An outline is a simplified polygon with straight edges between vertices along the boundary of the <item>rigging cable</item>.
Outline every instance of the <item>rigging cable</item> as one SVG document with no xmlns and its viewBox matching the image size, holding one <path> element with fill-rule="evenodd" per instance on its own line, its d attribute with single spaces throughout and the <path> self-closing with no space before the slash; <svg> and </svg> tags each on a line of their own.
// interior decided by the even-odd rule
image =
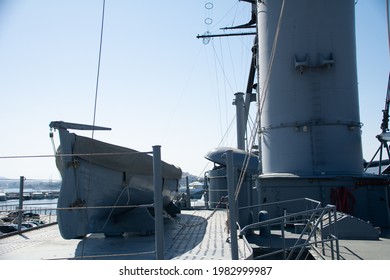
<svg viewBox="0 0 390 280">
<path fill-rule="evenodd" d="M 214 66 L 216 70 L 215 73 L 218 85 L 219 76 L 217 70 L 219 68 L 221 69 L 222 77 L 224 78 L 224 82 L 225 94 L 228 86 L 233 93 L 234 91 L 229 79 L 225 70 L 225 65 L 223 52 L 221 40 L 219 41 L 220 45 L 220 55 L 218 55 L 214 41 L 209 39 L 203 44 L 208 44 L 211 40 L 214 56 Z M 226 13 L 219 21 L 212 26 L 212 29 L 219 24 L 230 13 L 234 10 L 234 17 L 232 18 L 236 19 L 238 11 L 238 0 Z M 235 68 L 233 63 L 231 47 L 228 40 L 228 47 L 227 51 L 230 56 L 230 59 L 232 63 L 233 75 L 235 84 L 237 87 L 237 76 L 235 72 Z M 227 137 L 228 134 L 231 129 L 234 119 L 235 121 L 236 116 L 233 116 L 233 118 L 225 132 L 222 137 L 218 147 L 220 147 Z M 222 115 L 220 91 L 217 88 L 218 96 L 217 94 L 218 102 L 219 114 L 220 118 L 219 118 L 221 129 L 222 129 Z M 210 11 L 213 7 L 213 3 L 210 1 L 205 1 L 205 8 Z M 211 17 L 205 16 L 209 20 L 208 24 L 205 19 L 205 23 L 208 25 L 211 25 L 212 21 L 210 21 Z M 209 161 L 204 168 L 199 176 L 200 177 L 206 169 L 209 164 Z M 225 103 L 227 106 L 228 102 L 226 100 L 226 93 L 225 95 Z M 208 28 L 206 33 L 211 34 Z M 232 26 L 234 26 L 234 19 L 233 21 Z M 245 46 L 242 44 L 242 48 Z M 226 107 L 226 113 L 228 110 Z M 227 114 L 225 118 L 228 118 Z M 222 130 L 221 134 L 222 136 Z"/>
<path fill-rule="evenodd" d="M 217 147 L 221 147 L 222 143 L 226 140 L 225 139 L 228 135 L 228 134 L 230 131 L 233 125 L 236 118 L 236 116 L 234 116 L 231 121 L 226 131 L 225 132 L 225 133 L 222 137 L 222 138 L 217 146 Z M 201 172 L 198 177 L 201 177 L 204 173 L 206 169 L 210 163 L 210 161 L 208 161 L 204 168 Z"/>
<path fill-rule="evenodd" d="M 284 8 L 285 4 L 285 0 L 283 0 L 279 17 L 276 31 L 271 52 L 270 59 L 269 67 L 267 71 L 267 75 L 265 80 L 264 82 L 264 86 L 262 90 L 262 97 L 263 95 L 262 101 L 260 107 L 259 105 L 258 113 L 261 116 L 263 109 L 264 104 L 266 95 L 267 93 L 269 81 L 274 60 L 276 51 L 277 43 L 279 35 Z"/>
<path fill-rule="evenodd" d="M 265 81 L 264 82 L 264 86 L 261 93 L 262 100 L 260 97 L 258 98 L 259 102 L 258 110 L 256 116 L 256 125 L 252 131 L 252 136 L 251 138 L 255 139 L 256 133 L 254 133 L 258 130 L 262 112 L 268 87 L 270 77 L 274 59 L 275 57 L 276 49 L 283 16 L 285 0 L 283 0 L 280 12 L 274 39 L 272 48 L 270 56 L 270 61 Z M 249 164 L 250 154 L 253 148 L 251 144 L 250 151 L 247 153 L 243 163 L 243 166 L 235 194 L 235 200 L 237 200 L 242 184 L 244 179 L 247 168 Z"/>
<path fill-rule="evenodd" d="M 216 28 L 215 27 L 220 25 L 220 24 L 233 10 L 239 3 L 239 1 L 235 1 L 237 2 L 223 15 L 225 16 L 222 16 L 220 20 L 213 25 L 212 28 Z"/>
<path fill-rule="evenodd" d="M 235 193 L 235 200 L 237 200 L 242 186 L 244 181 L 246 172 L 250 161 L 251 155 L 253 151 L 254 144 L 256 140 L 257 130 L 257 126 L 255 125 L 252 130 L 251 133 L 251 135 L 249 139 L 250 140 L 249 145 L 250 149 L 246 152 L 242 166 L 237 186 Z M 257 119 L 259 119 L 258 116 Z"/>
<path fill-rule="evenodd" d="M 226 78 L 224 79 L 223 80 L 224 97 L 225 111 L 225 124 L 229 123 L 228 122 L 228 106 L 227 95 L 226 82 L 229 80 Z M 224 53 L 224 49 L 222 47 L 222 38 L 219 38 L 220 52 L 221 56 L 221 60 L 222 64 L 221 66 L 224 70 L 226 68 L 225 65 Z"/>
<path fill-rule="evenodd" d="M 216 81 L 216 85 L 217 89 L 216 88 L 217 96 L 217 101 L 219 116 L 220 132 L 222 136 L 222 120 L 221 115 L 222 117 L 221 101 L 219 83 L 219 77 L 218 73 L 217 60 L 220 64 L 219 58 L 216 51 L 214 43 L 214 40 L 212 40 L 211 43 L 214 55 L 213 58 L 215 74 Z M 224 71 L 223 74 L 225 74 Z"/>
<path fill-rule="evenodd" d="M 387 19 L 387 28 L 388 38 L 388 42 L 389 52 L 390 50 L 390 9 L 389 11 L 390 7 L 389 0 L 386 1 Z"/>
<path fill-rule="evenodd" d="M 213 51 L 214 57 L 214 63 L 215 73 L 217 81 L 217 87 L 218 85 L 218 69 L 222 70 L 221 71 L 221 76 L 223 77 L 223 81 L 225 96 L 225 105 L 227 105 L 226 97 L 227 87 L 232 92 L 234 92 L 233 88 L 229 81 L 228 76 L 225 70 L 224 64 L 223 53 L 222 48 L 221 50 L 222 45 L 221 41 L 219 41 L 220 45 L 220 56 L 219 56 L 214 43 L 214 40 L 212 40 L 211 43 Z M 222 110 L 221 106 L 222 100 L 221 100 L 219 88 L 218 89 L 218 104 L 219 114 L 220 120 L 221 134 L 222 136 Z M 227 112 L 227 108 L 225 108 L 225 112 Z M 228 122 L 227 119 L 227 115 L 226 118 L 226 123 Z"/>
<path fill-rule="evenodd" d="M 101 59 L 102 51 L 103 35 L 104 27 L 105 7 L 105 0 L 103 0 L 102 14 L 101 21 L 100 39 L 99 50 L 98 60 L 97 73 L 95 91 L 94 107 L 93 116 L 93 126 L 95 126 L 96 119 L 97 103 L 98 94 L 99 84 L 100 73 Z M 92 138 L 94 138 L 94 134 L 95 130 L 93 128 L 92 133 Z"/>
<path fill-rule="evenodd" d="M 96 77 L 95 94 L 94 102 L 93 121 L 93 125 L 94 127 L 96 122 L 97 102 L 99 87 L 100 72 L 101 60 L 102 53 L 103 33 L 104 29 L 105 7 L 105 0 L 103 0 L 102 5 L 102 10 L 101 23 L 100 34 L 99 51 L 98 58 L 97 73 Z M 89 195 L 91 182 L 91 171 L 92 170 L 88 169 L 88 176 L 87 191 L 85 199 L 88 203 L 89 199 Z M 87 227 L 89 214 L 87 208 L 82 218 L 86 221 L 85 223 L 85 227 Z M 81 250 L 81 256 L 84 256 L 84 246 L 85 242 L 84 241 Z M 94 136 L 95 129 L 92 129 L 92 138 L 93 140 Z M 77 190 L 79 186 L 77 186 L 76 189 Z M 77 172 L 76 175 L 77 177 Z"/>
</svg>

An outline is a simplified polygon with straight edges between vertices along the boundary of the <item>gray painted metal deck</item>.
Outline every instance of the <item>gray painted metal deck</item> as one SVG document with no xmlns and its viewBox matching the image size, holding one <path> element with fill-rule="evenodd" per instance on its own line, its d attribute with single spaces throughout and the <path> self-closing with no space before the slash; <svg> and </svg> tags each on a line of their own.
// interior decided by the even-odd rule
<svg viewBox="0 0 390 280">
<path fill-rule="evenodd" d="M 339 252 L 340 260 L 390 260 L 390 229 L 384 229 L 381 234 L 379 240 L 353 240 L 339 239 Z M 252 236 L 248 237 L 251 247 L 256 251 L 262 248 L 267 252 L 267 248 L 271 247 L 275 250 L 281 249 L 283 246 L 280 230 L 272 230 L 270 237 L 260 237 Z M 308 250 L 310 256 L 308 259 L 305 252 L 302 259 L 329 260 L 333 259 L 329 242 L 322 247 L 322 243 L 318 243 L 316 249 L 312 248 Z M 286 231 L 286 244 L 288 247 L 294 245 L 300 235 L 295 233 Z M 273 258 L 271 257 L 267 259 L 282 259 L 279 257 Z M 335 259 L 337 259 L 335 251 Z M 325 254 L 322 253 L 324 249 Z M 298 252 L 299 248 L 295 251 Z"/>
<path fill-rule="evenodd" d="M 144 235 L 126 234 L 122 237 L 105 237 L 101 234 L 91 234 L 82 239 L 64 240 L 60 235 L 57 225 L 47 227 L 0 239 L 0 260 L 57 259 L 135 259 L 140 260 L 155 259 L 154 246 L 154 235 Z M 231 259 L 231 250 L 226 226 L 227 212 L 221 209 L 217 211 L 209 218 L 213 212 L 209 210 L 185 210 L 173 220 L 166 218 L 164 222 L 165 232 L 164 241 L 165 245 L 165 259 L 194 260 L 222 260 Z M 242 239 L 239 242 L 239 258 L 244 259 L 251 256 L 251 252 Z"/>
<path fill-rule="evenodd" d="M 122 237 L 105 237 L 101 234 L 92 234 L 82 239 L 63 240 L 56 225 L 38 229 L 0 239 L 0 260 L 35 260 L 58 259 L 105 259 L 122 260 L 126 259 L 145 260 L 155 260 L 154 245 L 154 235 L 141 235 L 127 234 Z M 188 260 L 231 260 L 231 251 L 226 224 L 227 212 L 221 209 L 209 218 L 213 212 L 209 210 L 185 210 L 173 220 L 166 218 L 164 222 L 165 232 L 165 259 Z M 390 230 L 383 230 L 379 240 L 340 240 L 340 260 L 390 260 Z M 251 252 L 245 244 L 243 239 L 239 239 L 239 259 L 251 258 Z M 275 245 L 280 238 L 274 233 L 270 242 Z M 330 249 L 326 248 L 326 255 L 330 257 Z"/>
</svg>

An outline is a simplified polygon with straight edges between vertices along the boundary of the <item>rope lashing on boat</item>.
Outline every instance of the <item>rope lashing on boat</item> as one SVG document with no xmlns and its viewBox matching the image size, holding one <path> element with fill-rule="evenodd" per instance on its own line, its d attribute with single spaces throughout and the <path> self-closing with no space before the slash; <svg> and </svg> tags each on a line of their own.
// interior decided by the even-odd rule
<svg viewBox="0 0 390 280">
<path fill-rule="evenodd" d="M 76 169 L 78 169 L 80 166 L 80 162 L 77 160 L 73 160 L 69 162 L 68 163 L 68 167 L 72 167 Z"/>
<path fill-rule="evenodd" d="M 108 222 L 110 219 L 112 215 L 114 210 L 117 208 L 118 204 L 119 201 L 121 197 L 125 190 L 127 190 L 128 199 L 127 201 L 127 205 L 130 201 L 130 199 L 129 186 L 125 186 L 127 187 L 123 189 L 122 190 L 118 197 L 107 218 L 101 229 L 98 231 L 103 231 L 106 227 Z"/>
<path fill-rule="evenodd" d="M 54 136 L 53 130 L 51 127 L 49 135 L 51 142 L 54 156 L 55 155 L 57 154 L 57 151 L 55 147 Z"/>
</svg>

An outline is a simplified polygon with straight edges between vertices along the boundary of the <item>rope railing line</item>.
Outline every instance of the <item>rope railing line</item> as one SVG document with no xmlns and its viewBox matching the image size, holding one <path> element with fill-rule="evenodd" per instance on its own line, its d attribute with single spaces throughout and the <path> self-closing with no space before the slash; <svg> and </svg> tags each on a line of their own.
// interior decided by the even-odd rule
<svg viewBox="0 0 390 280">
<path fill-rule="evenodd" d="M 157 252 L 155 251 L 146 251 L 144 252 L 132 253 L 114 254 L 106 254 L 92 255 L 88 255 L 78 256 L 66 258 L 58 258 L 46 259 L 49 260 L 63 260 L 82 259 L 103 258 L 112 257 L 117 257 L 134 256 L 145 255 L 154 254 Z"/>
<path fill-rule="evenodd" d="M 61 182 L 61 179 L 53 178 L 54 179 L 42 178 L 28 178 L 24 177 L 24 181 L 34 181 L 48 183 L 56 183 Z M 20 181 L 20 178 L 0 178 L 0 181 Z M 28 190 L 27 192 L 29 192 Z"/>
<path fill-rule="evenodd" d="M 104 206 L 85 206 L 65 207 L 43 208 L 32 208 L 34 207 L 13 210 L 14 212 L 23 211 L 27 211 L 40 210 L 38 211 L 45 210 L 78 210 L 97 209 L 107 209 L 126 208 L 136 208 L 134 207 L 143 208 L 154 207 L 154 204 L 142 204 L 138 205 L 126 205 L 116 206 L 112 205 Z M 9 210 L 0 210 L 0 212 L 9 212 Z"/>
<path fill-rule="evenodd" d="M 83 156 L 113 156 L 122 155 L 143 154 L 152 154 L 152 150 L 147 152 L 118 152 L 98 153 L 80 153 L 64 154 L 58 153 L 54 155 L 25 155 L 5 156 L 0 156 L 0 159 L 15 159 L 36 158 L 45 158 L 62 157 Z"/>
<path fill-rule="evenodd" d="M 57 202 L 53 202 L 55 201 L 51 202 L 40 203 L 26 204 L 23 205 L 27 206 L 33 206 L 31 207 L 37 206 L 50 205 L 57 204 Z M 8 203 L 4 205 L 0 205 L 0 207 L 4 207 L 7 206 L 12 207 L 16 207 L 19 205 L 16 203 L 12 203 L 8 204 Z M 14 201 L 19 201 L 16 199 L 14 199 Z M 8 199 L 7 201 L 9 201 Z M 30 199 L 29 201 L 31 201 Z"/>
<path fill-rule="evenodd" d="M 59 207 L 51 209 L 49 207 L 49 210 L 78 210 L 97 209 L 111 209 L 116 208 L 133 208 L 137 207 L 142 208 L 154 207 L 154 204 L 144 204 L 140 205 L 122 205 L 118 206 L 113 205 L 105 206 L 84 206 L 66 207 Z"/>
</svg>

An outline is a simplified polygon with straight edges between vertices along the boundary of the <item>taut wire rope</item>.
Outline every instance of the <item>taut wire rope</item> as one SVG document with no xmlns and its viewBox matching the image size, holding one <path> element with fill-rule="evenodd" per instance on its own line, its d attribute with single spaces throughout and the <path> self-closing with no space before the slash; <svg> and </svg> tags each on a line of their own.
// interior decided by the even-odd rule
<svg viewBox="0 0 390 280">
<path fill-rule="evenodd" d="M 281 26 L 284 10 L 285 0 L 283 0 L 276 29 L 275 36 L 270 56 L 270 61 L 266 77 L 263 88 L 261 92 L 261 100 L 259 97 L 259 103 L 258 110 L 256 116 L 256 125 L 252 131 L 252 135 L 251 139 L 253 139 L 253 144 L 255 137 L 256 133 L 255 132 L 259 129 L 259 125 L 262 112 L 268 87 L 269 81 L 271 75 L 272 67 L 275 56 L 277 44 Z M 245 175 L 247 168 L 249 164 L 250 154 L 252 150 L 252 144 L 250 150 L 250 151 L 246 153 L 245 160 L 244 158 L 243 166 L 237 186 L 235 194 L 235 199 L 237 200 Z"/>
<path fill-rule="evenodd" d="M 97 102 L 98 94 L 99 90 L 100 70 L 101 65 L 102 49 L 104 28 L 105 8 L 105 0 L 103 0 L 102 5 L 102 10 L 101 23 L 100 34 L 99 51 L 98 60 L 97 71 L 95 89 L 94 107 L 93 114 L 93 125 L 94 127 L 96 122 Z M 88 202 L 90 188 L 91 182 L 91 172 L 92 171 L 88 170 L 89 176 L 88 175 L 88 180 L 86 196 L 86 201 Z M 85 212 L 85 216 L 84 214 L 83 217 L 88 222 L 88 208 Z M 84 246 L 85 242 L 83 242 L 82 251 L 81 255 L 83 256 L 84 254 Z M 95 129 L 92 129 L 92 138 L 93 140 L 94 136 Z M 86 222 L 84 227 L 87 227 L 87 222 Z"/>
<path fill-rule="evenodd" d="M 103 0 L 102 14 L 101 21 L 100 39 L 99 48 L 98 62 L 97 71 L 96 81 L 95 90 L 94 106 L 93 115 L 93 125 L 94 127 L 96 122 L 97 102 L 99 88 L 100 70 L 101 62 L 102 50 L 103 38 L 104 28 L 105 8 L 105 0 Z M 94 138 L 94 134 L 95 130 L 93 128 L 92 133 L 92 138 Z"/>
</svg>

